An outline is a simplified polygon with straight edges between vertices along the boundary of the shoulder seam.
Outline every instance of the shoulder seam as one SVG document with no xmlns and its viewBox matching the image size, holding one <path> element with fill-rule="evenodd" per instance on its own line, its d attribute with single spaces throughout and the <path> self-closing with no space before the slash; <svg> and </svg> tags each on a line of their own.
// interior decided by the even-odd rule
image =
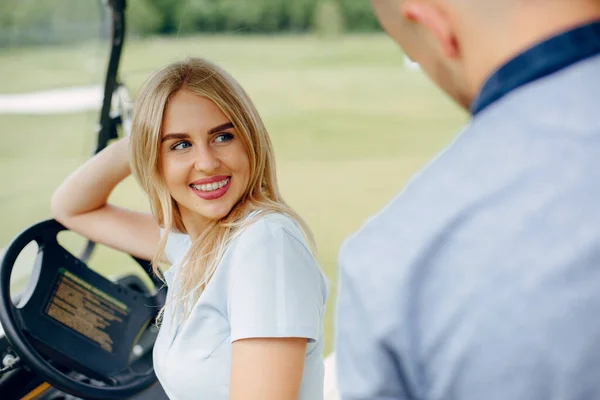
<svg viewBox="0 0 600 400">
<path fill-rule="evenodd" d="M 265 217 L 269 215 L 265 215 L 261 220 L 265 224 L 271 235 L 274 235 L 277 231 L 281 230 L 289 237 L 299 244 L 314 258 L 314 254 L 306 244 L 306 243 L 297 237 L 297 235 L 290 231 L 290 229 L 282 224 L 277 224 L 274 226 L 266 221 Z M 288 219 L 292 219 L 286 215 L 282 214 L 272 214 L 275 215 L 280 215 Z M 292 222 L 296 222 L 293 219 Z"/>
</svg>

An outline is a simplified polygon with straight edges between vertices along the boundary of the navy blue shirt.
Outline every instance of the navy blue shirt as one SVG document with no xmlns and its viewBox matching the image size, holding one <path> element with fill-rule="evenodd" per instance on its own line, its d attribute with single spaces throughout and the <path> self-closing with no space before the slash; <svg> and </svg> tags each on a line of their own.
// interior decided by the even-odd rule
<svg viewBox="0 0 600 400">
<path fill-rule="evenodd" d="M 510 92 L 519 87 L 558 71 L 576 62 L 600 53 L 600 21 L 572 29 L 542 42 L 523 52 L 501 67 L 487 80 L 479 94 L 471 106 L 471 114 L 476 115 L 488 106 Z"/>
</svg>

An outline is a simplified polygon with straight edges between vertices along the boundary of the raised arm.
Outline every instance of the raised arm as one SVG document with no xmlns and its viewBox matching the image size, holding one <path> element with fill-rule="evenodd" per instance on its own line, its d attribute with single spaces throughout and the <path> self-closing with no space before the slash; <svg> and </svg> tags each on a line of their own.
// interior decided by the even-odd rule
<svg viewBox="0 0 600 400">
<path fill-rule="evenodd" d="M 72 173 L 58 188 L 54 193 L 51 200 L 51 207 L 54 218 L 70 229 L 96 242 L 144 259 L 153 259 L 159 240 L 159 225 L 150 213 L 134 211 L 108 204 L 107 199 L 114 188 L 131 173 L 128 157 L 129 137 L 112 144 L 96 155 Z"/>
</svg>

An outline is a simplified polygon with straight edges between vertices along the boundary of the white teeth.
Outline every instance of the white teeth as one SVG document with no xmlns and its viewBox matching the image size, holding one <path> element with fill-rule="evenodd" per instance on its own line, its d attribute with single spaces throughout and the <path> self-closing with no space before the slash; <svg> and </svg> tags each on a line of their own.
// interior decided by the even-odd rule
<svg viewBox="0 0 600 400">
<path fill-rule="evenodd" d="M 230 178 L 226 178 L 226 179 L 219 182 L 215 182 L 206 184 L 198 185 L 191 185 L 194 189 L 205 192 L 208 192 L 216 190 L 223 187 L 224 186 L 228 183 Z"/>
</svg>

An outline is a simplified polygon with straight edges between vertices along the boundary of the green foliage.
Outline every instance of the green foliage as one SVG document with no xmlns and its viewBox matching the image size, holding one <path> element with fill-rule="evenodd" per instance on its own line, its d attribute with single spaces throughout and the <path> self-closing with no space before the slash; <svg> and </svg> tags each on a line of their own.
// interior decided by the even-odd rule
<svg viewBox="0 0 600 400">
<path fill-rule="evenodd" d="M 75 1 L 71 0 L 54 0 L 50 2 L 43 2 L 32 0 L 1 0 L 0 5 L 0 47 L 14 46 L 24 44 L 49 44 L 64 43 L 97 38 L 105 33 L 105 20 L 104 15 L 105 11 L 100 0 Z"/>
<path fill-rule="evenodd" d="M 177 32 L 179 23 L 176 19 L 177 14 L 179 6 L 182 2 L 178 0 L 151 0 L 152 5 L 158 12 L 158 14 L 162 17 L 157 29 L 156 33 L 166 34 L 170 33 Z M 149 2 L 146 3 L 150 6 Z"/>
<path fill-rule="evenodd" d="M 178 33 L 187 33 L 199 31 L 204 32 L 216 32 L 224 30 L 224 21 L 220 11 L 219 2 L 215 0 L 183 0 L 176 12 L 176 18 L 179 22 Z"/>
<path fill-rule="evenodd" d="M 355 32 L 360 31 L 360 32 L 371 31 L 379 31 L 380 27 L 371 7 L 370 1 L 348 0 L 337 0 L 339 1 L 346 25 L 350 30 Z"/>
<path fill-rule="evenodd" d="M 342 13 L 339 4 L 336 0 L 322 0 L 316 5 L 314 24 L 314 29 L 317 35 L 322 38 L 334 38 L 340 36 L 344 30 L 344 25 Z"/>
<path fill-rule="evenodd" d="M 126 9 L 127 27 L 128 33 L 133 33 L 134 35 L 143 36 L 158 32 L 161 28 L 163 23 L 163 18 L 160 12 L 150 0 L 128 0 Z"/>
<path fill-rule="evenodd" d="M 289 27 L 290 31 L 295 32 L 305 31 L 310 26 L 315 5 L 316 5 L 318 0 L 303 0 L 301 1 L 290 1 L 286 3 L 286 13 L 289 19 Z"/>
<path fill-rule="evenodd" d="M 202 31 L 214 33 L 218 32 L 267 33 L 292 30 L 297 31 L 307 30 L 309 20 L 308 16 L 310 7 L 305 4 L 313 4 L 316 0 L 301 1 L 275 0 L 249 1 L 241 0 L 185 0 L 177 4 L 176 20 L 180 22 L 177 32 L 185 33 Z"/>
<path fill-rule="evenodd" d="M 302 33 L 314 30 L 321 36 L 334 36 L 343 31 L 358 32 L 380 30 L 368 0 L 127 0 L 126 12 L 128 32 L 136 36 L 189 34 L 197 32 L 216 33 L 264 33 L 285 32 Z M 0 47 L 16 46 L 26 44 L 46 44 L 74 42 L 108 36 L 110 22 L 104 0 L 0 0 Z"/>
</svg>

